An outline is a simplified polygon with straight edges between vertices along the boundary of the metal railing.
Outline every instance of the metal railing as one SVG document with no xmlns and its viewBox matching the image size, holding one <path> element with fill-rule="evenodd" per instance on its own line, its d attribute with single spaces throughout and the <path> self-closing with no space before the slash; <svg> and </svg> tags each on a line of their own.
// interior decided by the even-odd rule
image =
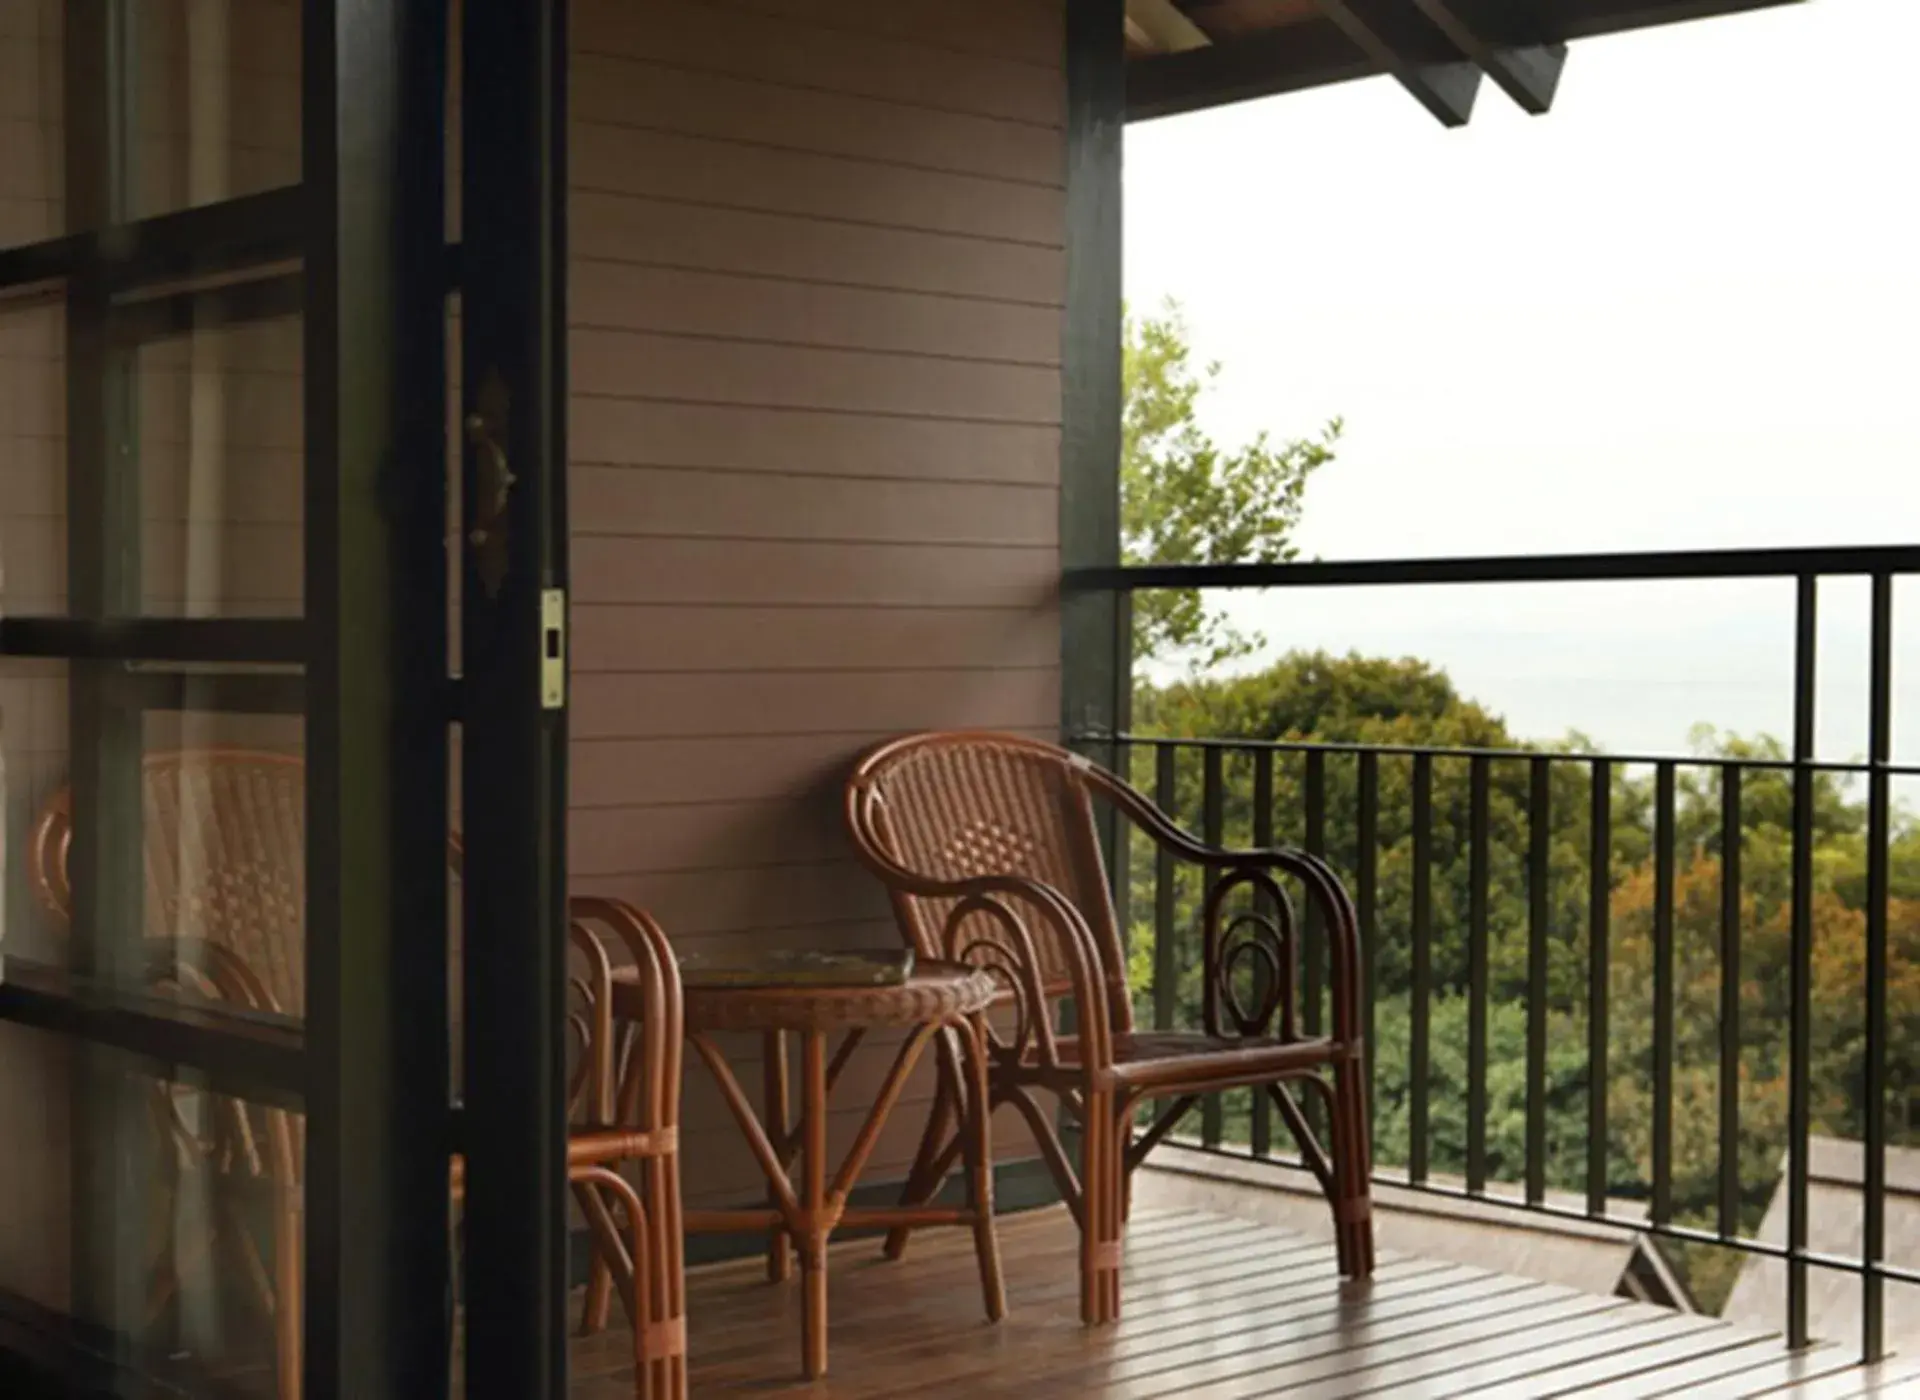
<svg viewBox="0 0 1920 1400">
<path fill-rule="evenodd" d="M 1380 1183 L 1632 1228 L 1684 1246 L 1717 1246 L 1784 1261 L 1787 1344 L 1808 1344 L 1809 1269 L 1837 1269 L 1860 1277 L 1862 1356 L 1884 1356 L 1884 1281 L 1920 1284 L 1920 1269 L 1886 1260 L 1887 1093 L 1888 1083 L 1888 933 L 1892 780 L 1920 774 L 1891 760 L 1894 577 L 1920 571 L 1919 547 L 1289 565 L 1113 568 L 1069 573 L 1070 590 L 1110 590 L 1781 577 L 1795 580 L 1792 739 L 1785 755 L 1682 756 L 1095 733 L 1081 735 L 1179 819 L 1229 843 L 1295 842 L 1331 860 L 1349 883 L 1359 914 L 1368 987 L 1369 1087 L 1403 1071 L 1405 1125 L 1385 1134 L 1374 1092 L 1376 1166 Z M 1816 809 L 1821 783 L 1864 790 L 1864 971 L 1859 980 L 1863 1233 L 1857 1256 L 1810 1248 Z M 1783 1183 L 1743 1179 L 1742 1060 L 1756 916 L 1745 897 L 1742 832 L 1758 788 L 1787 801 L 1788 861 L 1778 921 L 1786 938 Z M 1715 1176 L 1708 1196 L 1675 1201 L 1676 1021 L 1676 893 L 1686 860 L 1717 875 L 1712 1065 L 1713 1078 Z M 1650 881 L 1647 1078 L 1644 1179 L 1622 1181 L 1608 1154 L 1620 1118 L 1607 1089 L 1617 1069 L 1612 961 L 1619 880 L 1633 872 Z M 1133 941 L 1139 1018 L 1169 1028 L 1186 1020 L 1181 983 L 1199 960 L 1192 901 L 1171 864 L 1122 847 L 1115 876 Z M 1864 573 L 1870 594 L 1867 755 L 1856 762 L 1815 758 L 1817 580 Z M 1523 1014 L 1524 1122 L 1517 1162 L 1488 1144 L 1493 1013 Z M 1435 1098 L 1435 1010 L 1443 999 L 1465 1000 L 1464 1119 L 1457 1143 L 1439 1128 Z M 1268 1104 L 1253 1096 L 1204 1104 L 1200 1146 L 1277 1162 Z M 1303 1029 L 1318 1031 L 1326 981 L 1324 944 L 1309 925 L 1299 954 Z M 1587 1098 L 1577 1170 L 1550 1140 L 1550 1099 Z M 1585 1026 L 1585 1055 L 1573 1079 L 1550 1073 L 1552 1031 Z M 1404 999 L 1404 1062 L 1383 1067 L 1378 1029 L 1384 1003 Z M 1759 1239 L 1756 1204 L 1777 1188 L 1787 1195 L 1784 1240 Z M 1616 842 L 1625 802 L 1646 843 L 1643 862 L 1629 872 Z M 1585 984 L 1569 1001 L 1578 1016 L 1556 1018 L 1551 978 Z M 1390 998 L 1372 991 L 1383 959 L 1398 969 Z M 1495 947 L 1524 949 L 1519 968 L 1490 966 Z M 1622 1195 L 1644 1196 L 1644 1214 L 1620 1210 Z M 1438 1169 L 1436 1149 L 1458 1165 L 1457 1182 Z M 1492 1190 L 1503 1172 L 1520 1193 Z"/>
</svg>

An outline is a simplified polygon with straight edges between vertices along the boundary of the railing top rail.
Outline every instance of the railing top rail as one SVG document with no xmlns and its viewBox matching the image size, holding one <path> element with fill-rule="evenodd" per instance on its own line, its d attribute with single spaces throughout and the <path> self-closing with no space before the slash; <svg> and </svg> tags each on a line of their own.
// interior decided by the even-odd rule
<svg viewBox="0 0 1920 1400">
<path fill-rule="evenodd" d="M 1736 768 L 1788 772 L 1797 768 L 1841 774 L 1885 773 L 1893 777 L 1920 777 L 1920 764 L 1874 763 L 1862 760 L 1796 760 L 1790 757 L 1620 753 L 1552 749 L 1484 748 L 1443 744 L 1375 743 L 1305 739 L 1283 740 L 1215 736 L 1193 737 L 1122 732 L 1116 733 L 1085 731 L 1073 735 L 1073 742 L 1254 751 L 1368 753 L 1384 756 L 1476 759 L 1522 762 L 1536 760 L 1640 766 L 1671 764 L 1681 768 Z"/>
<path fill-rule="evenodd" d="M 1197 565 L 1179 564 L 1128 565 L 1067 570 L 1064 585 L 1070 590 L 1170 588 L 1238 588 L 1683 580 L 1920 573 L 1920 545 L 1862 545 L 1829 547 L 1599 553 Z"/>
</svg>

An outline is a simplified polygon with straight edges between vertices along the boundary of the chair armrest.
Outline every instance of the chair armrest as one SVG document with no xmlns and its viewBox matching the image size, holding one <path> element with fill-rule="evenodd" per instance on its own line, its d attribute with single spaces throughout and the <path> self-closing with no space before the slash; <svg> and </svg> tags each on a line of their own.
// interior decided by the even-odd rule
<svg viewBox="0 0 1920 1400">
<path fill-rule="evenodd" d="M 1292 966 L 1298 928 L 1292 904 L 1273 875 L 1277 872 L 1297 879 L 1323 918 L 1329 945 L 1334 1039 L 1355 1042 L 1362 1028 L 1362 961 L 1357 911 L 1339 876 L 1326 860 L 1307 851 L 1286 847 L 1231 849 L 1205 842 L 1188 833 L 1142 793 L 1118 777 L 1089 763 L 1084 775 L 1163 851 L 1215 874 L 1205 900 L 1203 1010 L 1207 1032 L 1217 1035 L 1264 1035 L 1276 1011 L 1282 1015 L 1282 1034 L 1293 1037 L 1294 976 Z M 1240 1005 L 1230 983 L 1234 968 L 1246 957 L 1267 965 L 1272 978 L 1268 996 L 1251 1008 Z M 1245 885 L 1266 896 L 1273 913 L 1239 915 L 1223 930 L 1220 922 L 1227 895 Z"/>
<path fill-rule="evenodd" d="M 1111 1020 L 1098 945 L 1078 908 L 1056 888 L 1029 877 L 1004 872 L 950 881 L 929 877 L 902 866 L 866 841 L 856 842 L 862 860 L 893 894 L 954 902 L 941 931 L 941 953 L 950 960 L 984 968 L 1009 987 L 1015 995 L 1018 1021 L 1012 1042 L 999 1042 L 997 1052 L 1013 1059 L 1020 1056 L 1029 1037 L 1036 1042 L 1041 1065 L 1052 1069 L 1059 1065 L 1058 1049 L 1047 1006 L 1044 966 L 1031 929 L 1008 899 L 1031 909 L 1046 926 L 1067 968 L 1070 991 L 1079 1010 L 1080 1064 L 1092 1071 L 1112 1064 Z M 967 925 L 982 918 L 998 925 L 1001 938 L 967 937 Z"/>
</svg>

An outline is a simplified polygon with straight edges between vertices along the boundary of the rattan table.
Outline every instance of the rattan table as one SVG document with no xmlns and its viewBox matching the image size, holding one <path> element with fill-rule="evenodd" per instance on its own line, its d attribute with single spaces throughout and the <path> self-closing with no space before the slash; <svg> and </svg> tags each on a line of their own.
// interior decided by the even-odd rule
<svg viewBox="0 0 1920 1400">
<path fill-rule="evenodd" d="M 1004 1314 L 1004 1297 L 994 1228 L 987 1090 L 988 1043 L 984 1015 L 997 990 L 987 973 L 958 965 L 922 960 L 903 983 L 891 986 L 836 987 L 795 985 L 685 988 L 685 1025 L 688 1038 L 706 1062 L 769 1184 L 770 1204 L 758 1209 L 688 1211 L 688 1231 L 770 1231 L 769 1274 L 776 1281 L 789 1277 L 789 1239 L 800 1258 L 804 1285 L 803 1365 L 810 1379 L 826 1372 L 827 1243 L 836 1229 L 966 1224 L 973 1229 L 987 1316 L 997 1322 Z M 966 1205 L 850 1206 L 849 1197 L 914 1067 L 929 1044 L 937 1044 L 941 1074 L 966 1108 L 965 1148 L 968 1187 Z M 851 1146 L 829 1180 L 827 1109 L 829 1096 L 868 1032 L 891 1028 L 907 1032 Z M 756 1111 L 713 1038 L 719 1032 L 764 1034 L 765 1114 Z M 800 1117 L 789 1122 L 787 1033 L 801 1037 Z M 829 1036 L 840 1037 L 830 1060 L 826 1046 Z M 791 1173 L 797 1156 L 800 1181 Z"/>
</svg>

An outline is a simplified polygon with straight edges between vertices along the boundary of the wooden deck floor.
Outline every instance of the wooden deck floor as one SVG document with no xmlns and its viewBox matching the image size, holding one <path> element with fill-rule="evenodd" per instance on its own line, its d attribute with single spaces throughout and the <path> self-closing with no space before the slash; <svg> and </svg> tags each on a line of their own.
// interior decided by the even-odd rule
<svg viewBox="0 0 1920 1400">
<path fill-rule="evenodd" d="M 1865 1395 L 1920 1394 L 1920 1357 L 1861 1369 L 1843 1347 L 1788 1355 L 1779 1340 L 1702 1318 L 1455 1265 L 1386 1255 L 1371 1285 L 1342 1287 L 1329 1246 L 1271 1227 L 1199 1213 L 1141 1212 L 1127 1239 L 1126 1314 L 1116 1326 L 1090 1331 L 1077 1324 L 1074 1228 L 1063 1210 L 1009 1217 L 1001 1231 L 1011 1315 L 997 1327 L 984 1322 L 969 1239 L 959 1231 L 924 1231 L 901 1263 L 881 1262 L 874 1241 L 837 1246 L 831 1276 L 831 1375 L 814 1385 L 800 1379 L 798 1286 L 766 1284 L 763 1264 L 749 1261 L 696 1270 L 689 1278 L 693 1394 L 970 1400 L 974 1397 L 1195 1397 L 1475 1396 L 1477 1400 L 1539 1400 L 1564 1395 L 1606 1397 L 1799 1395 L 1826 1400 Z M 633 1394 L 622 1334 L 575 1342 L 575 1400 L 625 1400 Z"/>
</svg>

